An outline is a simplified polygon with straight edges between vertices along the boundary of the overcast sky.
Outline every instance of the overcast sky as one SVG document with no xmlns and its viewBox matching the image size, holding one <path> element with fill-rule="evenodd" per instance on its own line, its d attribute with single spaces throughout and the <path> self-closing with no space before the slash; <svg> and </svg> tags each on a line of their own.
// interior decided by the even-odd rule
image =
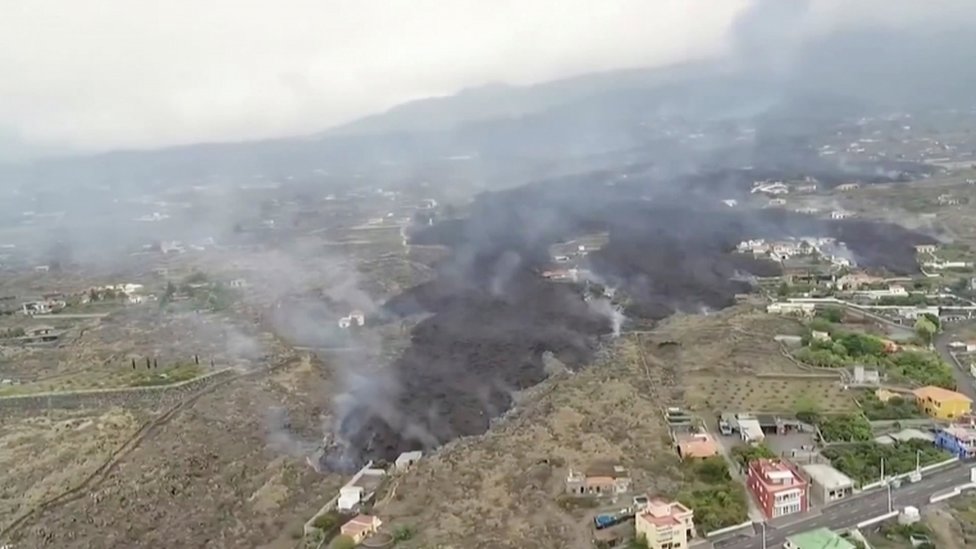
<svg viewBox="0 0 976 549">
<path fill-rule="evenodd" d="M 81 0 L 0 0 L 0 147 L 12 138 L 32 146 L 63 146 L 84 151 L 295 135 L 315 131 L 412 99 L 455 92 L 460 88 L 493 82 L 530 83 L 594 70 L 665 64 L 721 54 L 733 47 L 733 22 L 754 3 L 750 0 Z M 840 0 L 811 0 L 816 12 L 832 13 L 823 19 L 836 23 Z M 848 18 L 855 21 L 876 15 L 866 10 Z M 906 6 L 932 3 L 903 0 Z M 900 0 L 886 0 L 884 6 L 898 5 Z M 858 8 L 843 7 L 844 14 Z"/>
</svg>

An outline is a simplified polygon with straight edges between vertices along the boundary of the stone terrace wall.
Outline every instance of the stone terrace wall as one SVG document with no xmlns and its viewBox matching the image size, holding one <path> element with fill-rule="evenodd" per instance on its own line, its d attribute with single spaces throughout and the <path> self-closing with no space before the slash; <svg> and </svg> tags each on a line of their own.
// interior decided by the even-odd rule
<svg viewBox="0 0 976 549">
<path fill-rule="evenodd" d="M 86 390 L 9 396 L 0 398 L 0 409 L 1 413 L 28 412 L 39 412 L 55 409 L 98 409 L 112 407 L 157 407 L 173 403 L 198 390 L 223 379 L 236 375 L 236 371 L 229 368 L 214 372 L 183 382 L 171 385 L 127 388 Z"/>
</svg>

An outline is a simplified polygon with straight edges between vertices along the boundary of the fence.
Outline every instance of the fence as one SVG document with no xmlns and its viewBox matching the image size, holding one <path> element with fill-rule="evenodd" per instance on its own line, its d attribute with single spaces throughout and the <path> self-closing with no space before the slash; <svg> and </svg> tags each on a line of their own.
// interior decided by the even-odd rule
<svg viewBox="0 0 976 549">
<path fill-rule="evenodd" d="M 959 496 L 963 491 L 976 488 L 976 483 L 970 483 L 958 486 L 948 493 L 930 496 L 929 503 L 935 503 Z"/>
<path fill-rule="evenodd" d="M 7 411 L 24 411 L 31 412 L 52 409 L 76 409 L 157 404 L 162 400 L 171 397 L 179 397 L 225 377 L 234 375 L 235 369 L 226 368 L 186 381 L 167 385 L 110 389 L 97 389 L 61 392 L 41 393 L 0 397 L 0 409 Z"/>
<path fill-rule="evenodd" d="M 727 534 L 733 533 L 746 528 L 752 528 L 754 523 L 750 520 L 743 523 L 736 525 L 731 526 L 710 532 L 705 534 L 705 538 L 712 538 L 721 536 Z"/>
<path fill-rule="evenodd" d="M 864 521 L 857 524 L 856 528 L 860 529 L 895 517 L 900 513 L 897 511 L 892 511 Z"/>
</svg>

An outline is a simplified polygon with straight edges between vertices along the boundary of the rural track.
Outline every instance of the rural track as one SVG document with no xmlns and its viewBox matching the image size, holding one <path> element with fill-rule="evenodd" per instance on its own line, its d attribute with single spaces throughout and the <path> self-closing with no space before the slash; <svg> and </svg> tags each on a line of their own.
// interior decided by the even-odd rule
<svg viewBox="0 0 976 549">
<path fill-rule="evenodd" d="M 99 486 L 118 465 L 126 457 L 151 435 L 205 395 L 236 380 L 248 377 L 271 372 L 288 363 L 287 359 L 271 367 L 245 372 L 220 380 L 197 391 L 173 405 L 161 414 L 148 421 L 118 448 L 110 454 L 104 462 L 78 484 L 57 495 L 48 498 L 22 514 L 0 531 L 0 542 L 16 532 L 31 520 L 58 506 L 83 497 L 85 491 Z"/>
<path fill-rule="evenodd" d="M 665 396 L 667 399 L 666 405 L 672 405 L 679 403 L 683 400 L 683 391 L 676 382 L 677 371 L 674 366 L 667 366 L 659 361 L 655 360 L 661 366 L 660 375 L 656 376 L 652 375 L 652 371 L 645 353 L 644 344 L 640 333 L 633 333 L 637 344 L 637 353 L 640 358 L 645 377 L 648 387 L 648 394 L 653 395 L 655 401 Z M 661 393 L 666 392 L 666 395 Z"/>
</svg>

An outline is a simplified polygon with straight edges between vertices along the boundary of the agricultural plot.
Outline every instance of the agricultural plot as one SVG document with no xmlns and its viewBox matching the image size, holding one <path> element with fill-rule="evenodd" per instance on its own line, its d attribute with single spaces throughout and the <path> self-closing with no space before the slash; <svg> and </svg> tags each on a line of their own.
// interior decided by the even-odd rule
<svg viewBox="0 0 976 549">
<path fill-rule="evenodd" d="M 794 413 L 801 410 L 816 410 L 822 413 L 841 413 L 855 409 L 854 399 L 845 392 L 836 380 L 824 378 L 764 377 L 739 377 L 696 376 L 686 379 L 686 400 L 692 409 L 702 411 L 744 411 L 778 413 Z"/>
</svg>

